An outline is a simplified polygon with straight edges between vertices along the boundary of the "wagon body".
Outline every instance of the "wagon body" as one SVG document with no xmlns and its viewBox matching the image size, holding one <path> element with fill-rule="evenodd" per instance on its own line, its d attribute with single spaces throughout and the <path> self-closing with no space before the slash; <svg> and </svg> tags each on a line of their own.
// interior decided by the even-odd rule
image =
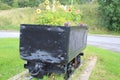
<svg viewBox="0 0 120 80">
<path fill-rule="evenodd" d="M 87 27 L 65 27 L 57 26 L 39 25 L 31 25 L 23 24 L 21 25 L 20 38 L 20 54 L 22 59 L 29 60 L 33 60 L 54 63 L 65 63 L 70 61 L 81 52 L 86 47 L 87 39 Z"/>
<path fill-rule="evenodd" d="M 63 68 L 62 69 L 63 65 L 67 64 L 83 51 L 85 49 L 87 41 L 87 27 L 85 26 L 71 27 L 59 26 L 41 25 L 23 24 L 21 24 L 20 31 L 20 54 L 21 58 L 28 61 L 29 62 L 39 62 L 43 64 L 46 63 L 48 67 L 50 63 L 51 64 L 54 64 L 54 70 L 55 70 L 55 65 L 57 66 L 57 70 L 60 65 L 60 69 L 55 71 L 59 72 L 65 72 Z M 50 69 L 49 70 L 53 70 L 51 69 Z M 52 66 L 51 68 L 53 68 Z"/>
</svg>

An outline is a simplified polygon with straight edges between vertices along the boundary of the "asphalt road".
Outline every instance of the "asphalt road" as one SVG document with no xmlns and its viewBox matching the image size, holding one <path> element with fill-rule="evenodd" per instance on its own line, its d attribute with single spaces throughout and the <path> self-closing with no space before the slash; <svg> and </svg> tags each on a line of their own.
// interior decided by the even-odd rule
<svg viewBox="0 0 120 80">
<path fill-rule="evenodd" d="M 88 43 L 87 41 L 88 45 L 90 45 L 95 46 L 110 50 L 116 52 L 120 53 L 120 36 L 115 36 L 101 35 L 88 35 Z M 0 31 L 0 38 L 19 38 L 19 33 L 18 32 L 4 31 Z"/>
<path fill-rule="evenodd" d="M 0 31 L 0 38 L 19 38 L 19 32 L 9 31 Z"/>
<path fill-rule="evenodd" d="M 115 36 L 101 35 L 103 36 L 99 35 L 89 35 L 88 38 L 88 44 L 91 45 L 103 48 L 109 50 L 120 53 L 120 36 Z"/>
</svg>

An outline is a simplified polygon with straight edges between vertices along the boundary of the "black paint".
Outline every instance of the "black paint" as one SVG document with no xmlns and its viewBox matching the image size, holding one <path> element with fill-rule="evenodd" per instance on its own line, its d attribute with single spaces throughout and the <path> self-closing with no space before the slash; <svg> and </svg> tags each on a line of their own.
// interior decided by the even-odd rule
<svg viewBox="0 0 120 80">
<path fill-rule="evenodd" d="M 65 73 L 66 71 L 66 65 L 78 55 L 79 55 L 86 46 L 87 40 L 87 28 L 86 26 L 72 27 L 59 26 L 41 25 L 35 25 L 21 24 L 20 31 L 20 54 L 22 59 L 27 60 L 28 63 L 24 66 L 29 69 L 30 72 L 32 76 L 39 77 L 43 76 L 44 74 L 51 73 Z M 41 71 L 43 73 L 41 74 L 40 72 L 35 72 L 37 71 Z M 33 74 L 37 74 L 37 75 L 38 76 L 32 75 Z M 40 73 L 38 74 L 36 73 Z"/>
</svg>

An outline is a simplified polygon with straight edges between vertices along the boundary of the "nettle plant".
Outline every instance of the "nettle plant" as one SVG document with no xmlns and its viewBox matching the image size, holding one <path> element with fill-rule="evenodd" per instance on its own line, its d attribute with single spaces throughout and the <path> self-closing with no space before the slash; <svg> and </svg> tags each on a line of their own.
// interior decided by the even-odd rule
<svg viewBox="0 0 120 80">
<path fill-rule="evenodd" d="M 44 10 L 39 10 L 38 8 L 38 14 L 36 16 L 36 22 L 37 24 L 52 25 L 56 25 L 63 26 L 65 22 L 68 22 L 72 24 L 70 25 L 77 25 L 75 24 L 80 23 L 81 19 L 81 15 L 82 15 L 80 11 L 81 10 L 75 10 L 72 8 L 71 7 L 67 8 L 67 6 L 64 6 L 60 4 L 58 4 L 58 2 L 55 3 L 54 1 L 54 5 L 53 3 L 49 10 L 48 9 Z M 49 5 L 50 7 L 51 5 L 50 5 L 48 3 L 47 7 Z M 56 5 L 57 3 L 58 5 Z"/>
<path fill-rule="evenodd" d="M 99 9 L 100 9 L 102 15 L 101 16 L 104 23 L 107 27 L 109 30 L 114 31 L 120 31 L 120 1 L 118 0 L 98 0 L 98 1 L 100 5 Z"/>
</svg>

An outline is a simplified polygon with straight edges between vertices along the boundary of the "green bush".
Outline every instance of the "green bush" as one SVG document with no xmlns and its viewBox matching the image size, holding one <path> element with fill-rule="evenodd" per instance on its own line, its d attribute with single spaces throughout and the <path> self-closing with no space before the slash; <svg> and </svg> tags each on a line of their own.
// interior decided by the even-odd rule
<svg viewBox="0 0 120 80">
<path fill-rule="evenodd" d="M 89 0 L 78 0 L 78 3 L 81 4 L 87 3 Z"/>
<path fill-rule="evenodd" d="M 0 10 L 7 10 L 12 8 L 6 4 L 0 2 Z"/>
<path fill-rule="evenodd" d="M 76 12 L 66 12 L 62 10 L 56 11 L 55 12 L 49 11 L 45 10 L 47 11 L 44 11 L 37 15 L 36 22 L 37 24 L 41 24 L 54 25 L 61 25 L 62 26 L 65 22 L 69 22 L 73 25 L 76 23 L 80 23 L 81 19 L 81 14 L 77 14 Z"/>
<path fill-rule="evenodd" d="M 99 10 L 100 8 L 102 21 L 104 24 L 105 25 L 106 25 L 109 30 L 114 31 L 120 31 L 120 4 L 119 0 L 98 0 L 98 1 L 100 5 Z"/>
</svg>

